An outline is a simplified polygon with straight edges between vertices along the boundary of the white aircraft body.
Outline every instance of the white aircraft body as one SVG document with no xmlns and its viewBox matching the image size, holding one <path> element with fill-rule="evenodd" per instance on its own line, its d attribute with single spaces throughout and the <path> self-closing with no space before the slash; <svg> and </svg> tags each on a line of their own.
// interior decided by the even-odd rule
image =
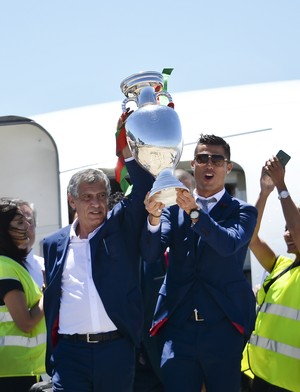
<svg viewBox="0 0 300 392">
<path fill-rule="evenodd" d="M 115 154 L 115 136 L 116 124 L 121 112 L 123 98 L 120 93 L 120 101 L 77 108 L 34 116 L 29 119 L 17 116 L 0 117 L 0 150 L 1 164 L 0 181 L 1 187 L 0 196 L 9 196 L 18 197 L 33 202 L 38 212 L 38 220 L 36 252 L 41 254 L 41 240 L 48 234 L 69 223 L 69 219 L 66 190 L 71 175 L 81 168 L 90 167 L 102 168 L 113 180 L 117 158 Z M 178 167 L 189 170 L 191 161 L 196 143 L 201 133 L 215 134 L 226 139 L 230 145 L 234 169 L 228 176 L 226 185 L 233 195 L 254 204 L 258 196 L 261 169 L 267 159 L 275 155 L 281 149 L 290 155 L 291 159 L 287 166 L 286 181 L 290 193 L 296 203 L 300 203 L 300 183 L 298 183 L 298 170 L 300 166 L 298 134 L 300 127 L 300 79 L 284 82 L 266 83 L 205 90 L 198 90 L 171 94 L 181 122 L 184 144 L 182 155 Z M 284 221 L 280 203 L 275 190 L 269 198 L 262 224 L 260 234 L 278 254 L 286 254 L 286 248 L 283 239 Z M 252 285 L 260 284 L 263 271 L 253 254 L 249 250 L 244 268 L 251 270 Z"/>
</svg>

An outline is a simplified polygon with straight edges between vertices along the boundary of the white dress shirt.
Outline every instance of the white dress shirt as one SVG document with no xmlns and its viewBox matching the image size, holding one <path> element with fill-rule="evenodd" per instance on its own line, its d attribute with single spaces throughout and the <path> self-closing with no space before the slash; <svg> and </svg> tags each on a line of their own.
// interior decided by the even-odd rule
<svg viewBox="0 0 300 392">
<path fill-rule="evenodd" d="M 208 212 L 210 212 L 213 207 L 217 204 L 224 194 L 225 192 L 225 188 L 222 189 L 222 190 L 215 194 L 214 194 L 207 198 L 205 198 L 201 196 L 199 196 L 195 189 L 193 192 L 193 195 L 196 201 L 200 208 L 203 207 L 199 204 L 199 200 L 201 204 L 201 199 L 207 200 L 213 198 L 217 199 L 213 202 L 209 202 L 208 205 Z"/>
<path fill-rule="evenodd" d="M 89 240 L 97 233 L 101 226 L 97 228 L 94 232 L 90 233 L 87 239 L 82 239 L 77 236 L 75 230 L 78 223 L 77 218 L 71 226 L 70 239 L 70 243 L 67 252 L 66 260 L 62 276 L 62 287 L 59 317 L 59 328 L 58 332 L 61 334 L 75 334 L 96 333 L 112 331 L 118 329 L 109 317 L 105 309 L 94 283 L 92 276 L 91 256 Z"/>
<path fill-rule="evenodd" d="M 26 255 L 25 265 L 27 270 L 31 276 L 41 290 L 44 284 L 44 277 L 43 272 L 45 268 L 44 267 L 44 260 L 42 257 L 35 255 L 33 250 L 33 248 L 27 256 Z"/>
</svg>

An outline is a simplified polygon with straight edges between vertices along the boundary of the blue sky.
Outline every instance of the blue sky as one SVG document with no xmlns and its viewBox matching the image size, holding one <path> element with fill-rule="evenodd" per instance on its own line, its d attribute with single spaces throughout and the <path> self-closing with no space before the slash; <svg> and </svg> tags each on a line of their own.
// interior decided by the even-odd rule
<svg viewBox="0 0 300 392">
<path fill-rule="evenodd" d="M 162 71 L 165 67 L 174 68 L 168 87 L 170 93 L 243 84 L 300 79 L 300 41 L 300 0 L 207 0 L 139 1 L 65 0 L 10 0 L 2 2 L 0 9 L 1 18 L 0 29 L 1 56 L 0 89 L 0 115 L 12 115 L 29 116 L 54 111 L 112 101 L 122 101 L 124 97 L 119 87 L 122 80 L 129 75 L 144 70 Z"/>
</svg>

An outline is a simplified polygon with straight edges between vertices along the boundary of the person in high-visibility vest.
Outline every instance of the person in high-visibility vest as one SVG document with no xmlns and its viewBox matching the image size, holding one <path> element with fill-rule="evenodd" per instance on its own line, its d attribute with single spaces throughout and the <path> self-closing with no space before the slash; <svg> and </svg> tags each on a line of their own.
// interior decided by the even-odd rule
<svg viewBox="0 0 300 392">
<path fill-rule="evenodd" d="M 28 219 L 19 206 L 18 200 L 3 198 L 0 202 L 0 390 L 5 392 L 16 391 L 27 391 L 39 379 L 39 375 L 45 373 L 45 353 L 46 331 L 43 308 L 43 297 L 42 292 L 25 267 L 25 261 L 28 251 L 28 244 L 30 240 L 28 233 L 32 223 Z"/>
<path fill-rule="evenodd" d="M 254 377 L 252 387 L 252 392 L 272 392 L 287 391 L 300 392 L 300 386 L 300 298 L 299 293 L 300 271 L 300 212 L 290 196 L 284 179 L 285 171 L 280 162 L 275 156 L 267 161 L 262 170 L 260 181 L 261 190 L 256 205 L 258 212 L 258 221 L 250 245 L 250 249 L 264 268 L 270 273 L 257 293 L 258 310 L 255 328 L 245 349 L 242 365 L 242 370 L 246 360 L 248 360 L 250 370 Z M 267 199 L 276 186 L 278 195 L 286 222 L 284 237 L 287 247 L 287 252 L 296 256 L 294 260 L 288 257 L 276 255 L 269 245 L 260 238 L 258 234 Z"/>
</svg>

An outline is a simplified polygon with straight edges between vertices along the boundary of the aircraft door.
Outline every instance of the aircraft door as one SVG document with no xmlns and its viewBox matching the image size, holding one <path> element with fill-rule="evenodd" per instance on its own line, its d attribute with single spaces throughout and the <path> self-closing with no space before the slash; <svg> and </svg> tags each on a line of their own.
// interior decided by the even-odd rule
<svg viewBox="0 0 300 392">
<path fill-rule="evenodd" d="M 41 242 L 44 237 L 58 229 L 61 225 L 60 216 L 60 195 L 58 154 L 56 146 L 50 135 L 38 124 L 27 118 L 15 116 L 0 117 L 0 158 L 1 162 L 0 181 L 0 197 L 9 197 L 20 198 L 34 204 L 37 214 L 37 223 L 35 249 L 35 253 L 41 255 Z"/>
</svg>

